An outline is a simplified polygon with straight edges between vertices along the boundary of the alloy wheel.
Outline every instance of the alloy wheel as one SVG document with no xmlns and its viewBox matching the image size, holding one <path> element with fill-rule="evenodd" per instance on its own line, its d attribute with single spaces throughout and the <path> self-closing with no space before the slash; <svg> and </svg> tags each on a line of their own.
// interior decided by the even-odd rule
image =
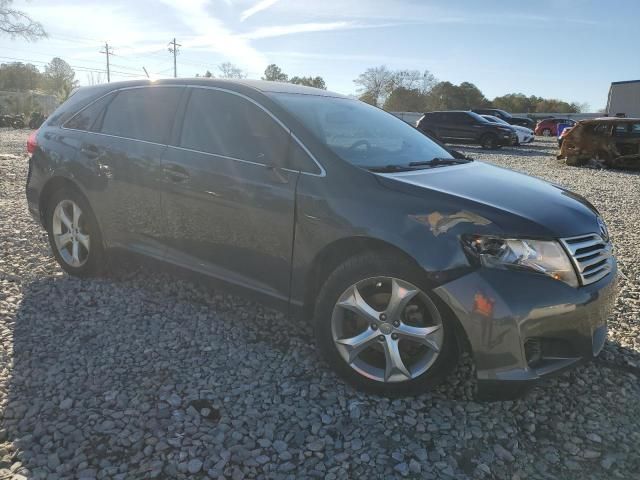
<svg viewBox="0 0 640 480">
<path fill-rule="evenodd" d="M 444 345 L 444 330 L 441 317 L 435 304 L 425 293 L 411 283 L 392 277 L 373 277 L 358 282 L 345 290 L 339 298 L 334 307 L 331 321 L 332 337 L 336 348 L 343 360 L 358 373 L 370 379 L 386 383 L 412 380 L 423 374 L 433 365 Z"/>
<path fill-rule="evenodd" d="M 53 211 L 52 224 L 52 231 L 56 248 L 61 258 L 69 265 L 76 268 L 83 266 L 86 262 L 89 256 L 90 248 L 90 236 L 87 230 L 87 226 L 81 208 L 72 200 L 66 199 L 59 202 Z"/>
</svg>

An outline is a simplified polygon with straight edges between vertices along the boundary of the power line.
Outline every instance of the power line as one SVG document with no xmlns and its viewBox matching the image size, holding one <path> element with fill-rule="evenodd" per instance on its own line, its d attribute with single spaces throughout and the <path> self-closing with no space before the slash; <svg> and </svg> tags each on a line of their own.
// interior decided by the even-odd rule
<svg viewBox="0 0 640 480">
<path fill-rule="evenodd" d="M 0 56 L 0 59 L 10 60 L 28 63 L 31 64 L 48 65 L 50 62 L 32 60 L 21 58 L 2 56 Z M 106 73 L 105 69 L 90 68 L 90 67 L 75 65 L 68 65 L 73 69 L 78 71 L 85 72 Z M 131 72 L 126 72 L 111 70 L 111 72 L 123 76 L 136 77 L 140 77 L 140 74 L 135 74 Z"/>
<path fill-rule="evenodd" d="M 168 48 L 168 51 L 173 54 L 174 68 L 174 78 L 177 78 L 177 63 L 176 56 L 177 58 L 178 49 L 181 45 L 176 43 L 176 38 L 174 37 L 172 42 L 168 44 L 173 46 Z"/>
<path fill-rule="evenodd" d="M 105 54 L 106 56 L 106 65 L 107 81 L 109 84 L 110 80 L 110 68 L 109 59 L 110 55 L 113 55 L 113 51 L 109 48 L 108 42 L 105 42 L 105 46 L 104 51 L 100 51 L 101 54 Z"/>
</svg>

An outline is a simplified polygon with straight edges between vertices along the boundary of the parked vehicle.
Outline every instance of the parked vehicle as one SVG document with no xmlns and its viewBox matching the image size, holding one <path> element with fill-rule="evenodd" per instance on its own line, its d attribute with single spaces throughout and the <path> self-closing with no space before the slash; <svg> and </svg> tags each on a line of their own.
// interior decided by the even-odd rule
<svg viewBox="0 0 640 480">
<path fill-rule="evenodd" d="M 40 127 L 44 121 L 45 120 L 45 116 L 40 112 L 32 112 L 29 122 L 29 128 L 34 129 L 36 129 Z"/>
<path fill-rule="evenodd" d="M 19 114 L 15 115 L 10 115 L 4 114 L 6 115 L 0 115 L 0 127 L 10 127 L 16 129 L 24 128 L 25 124 L 23 115 Z"/>
<path fill-rule="evenodd" d="M 540 136 L 558 136 L 558 124 L 565 124 L 570 126 L 574 126 L 577 122 L 574 120 L 566 118 L 548 118 L 539 121 L 536 126 L 534 131 L 535 135 Z"/>
<path fill-rule="evenodd" d="M 610 87 L 607 104 L 607 114 L 612 117 L 640 117 L 640 80 L 632 80 L 630 81 L 624 81 L 612 82 Z"/>
<path fill-rule="evenodd" d="M 502 395 L 596 356 L 605 344 L 606 321 L 616 290 L 616 263 L 603 219 L 588 201 L 555 185 L 482 162 L 454 157 L 419 131 L 380 109 L 327 91 L 274 82 L 171 79 L 152 82 L 134 81 L 79 88 L 29 139 L 27 149 L 30 154 L 26 194 L 30 212 L 46 229 L 54 256 L 68 274 L 84 277 L 101 273 L 108 249 L 123 249 L 165 262 L 231 286 L 290 313 L 292 318 L 313 318 L 316 341 L 327 362 L 342 376 L 359 387 L 382 394 L 415 394 L 435 385 L 456 365 L 460 351 L 469 348 L 474 356 L 481 395 L 496 387 Z"/>
<path fill-rule="evenodd" d="M 499 125 L 488 121 L 476 113 L 468 111 L 445 111 L 441 112 L 427 112 L 418 121 L 416 127 L 429 135 L 446 143 L 463 143 L 480 145 L 486 149 L 493 149 L 513 145 L 517 142 L 517 135 L 515 130 L 510 126 Z"/>
<path fill-rule="evenodd" d="M 640 118 L 626 118 L 607 117 L 580 121 L 563 136 L 558 157 L 566 159 L 567 165 L 578 166 L 586 164 L 592 159 L 604 167 L 640 168 Z"/>
<path fill-rule="evenodd" d="M 501 109 L 489 108 L 479 108 L 477 109 L 473 109 L 472 111 L 481 115 L 491 115 L 499 118 L 503 120 L 511 125 L 516 125 L 532 129 L 535 127 L 535 122 L 531 119 L 526 117 L 522 117 L 514 116 L 512 114 Z"/>
<path fill-rule="evenodd" d="M 535 136 L 532 130 L 528 128 L 515 125 L 510 125 L 505 121 L 497 117 L 490 115 L 480 115 L 484 118 L 490 122 L 504 125 L 509 126 L 515 130 L 517 135 L 517 140 L 516 145 L 527 144 L 533 142 L 535 138 Z"/>
<path fill-rule="evenodd" d="M 566 127 L 561 130 L 558 136 L 558 145 L 559 149 L 561 147 L 565 137 L 570 132 L 573 127 Z"/>
</svg>

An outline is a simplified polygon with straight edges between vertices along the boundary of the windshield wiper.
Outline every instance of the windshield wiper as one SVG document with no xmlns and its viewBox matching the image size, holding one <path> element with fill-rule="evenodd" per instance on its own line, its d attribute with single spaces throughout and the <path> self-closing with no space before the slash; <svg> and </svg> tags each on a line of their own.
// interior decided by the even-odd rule
<svg viewBox="0 0 640 480">
<path fill-rule="evenodd" d="M 415 170 L 414 166 L 390 164 L 391 165 L 377 166 L 370 166 L 364 167 L 369 171 L 381 173 L 398 172 L 410 171 Z"/>
<path fill-rule="evenodd" d="M 410 167 L 416 167 L 418 166 L 433 167 L 451 165 L 468 163 L 474 160 L 469 159 L 445 158 L 435 158 L 429 161 L 421 161 L 408 163 Z"/>
</svg>

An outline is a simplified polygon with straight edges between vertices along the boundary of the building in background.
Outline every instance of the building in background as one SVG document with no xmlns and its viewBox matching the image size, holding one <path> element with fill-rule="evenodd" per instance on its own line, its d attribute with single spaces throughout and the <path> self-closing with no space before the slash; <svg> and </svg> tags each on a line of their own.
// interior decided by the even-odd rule
<svg viewBox="0 0 640 480">
<path fill-rule="evenodd" d="M 612 82 L 610 87 L 607 104 L 607 115 L 612 116 L 640 117 L 640 80 L 632 80 L 630 81 L 624 81 Z"/>
</svg>

